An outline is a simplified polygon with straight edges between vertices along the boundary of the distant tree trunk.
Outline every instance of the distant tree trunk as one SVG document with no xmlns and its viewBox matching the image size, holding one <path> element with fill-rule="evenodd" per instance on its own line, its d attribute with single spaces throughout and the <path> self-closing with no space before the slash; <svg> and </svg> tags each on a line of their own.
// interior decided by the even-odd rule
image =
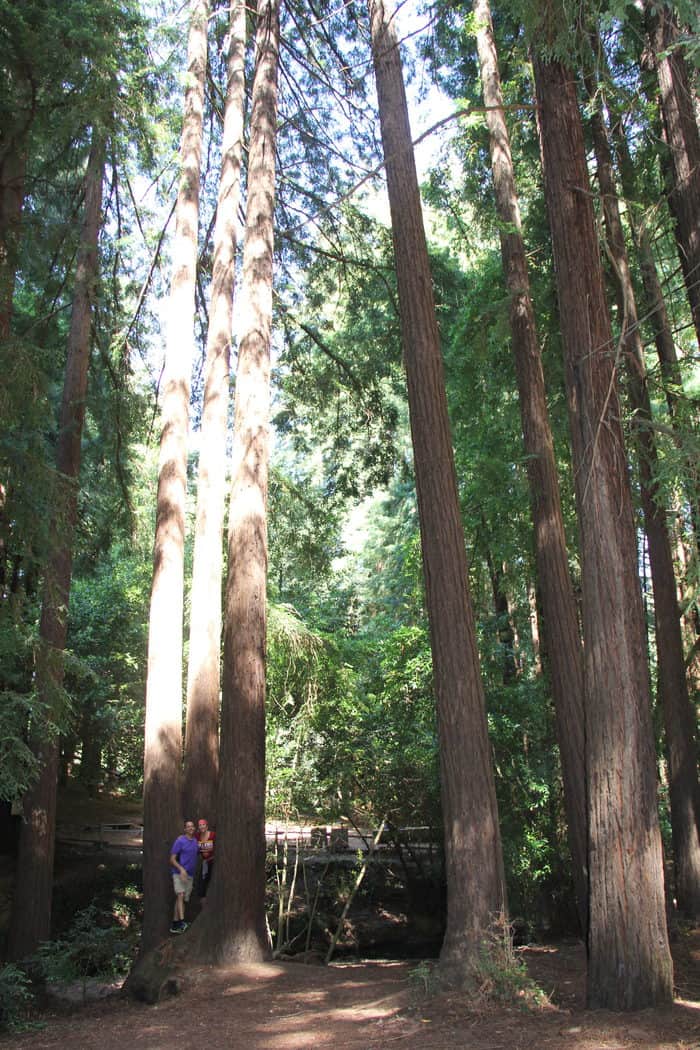
<svg viewBox="0 0 700 1050">
<path fill-rule="evenodd" d="M 636 537 L 616 386 L 616 363 L 586 165 L 585 149 L 573 73 L 557 61 L 546 62 L 536 56 L 534 62 L 545 177 L 545 192 L 554 253 L 565 363 L 582 559 L 587 784 L 589 799 L 589 932 L 588 1003 L 593 1007 L 637 1009 L 672 1000 L 672 967 L 666 928 L 661 842 L 657 814 L 655 765 L 644 623 L 637 566 Z"/>
<path fill-rule="evenodd" d="M 697 774 L 695 716 L 690 704 L 685 673 L 683 646 L 671 544 L 656 476 L 658 472 L 658 460 L 637 307 L 617 198 L 611 152 L 601 108 L 592 78 L 587 78 L 587 88 L 593 107 L 591 123 L 610 259 L 612 263 L 621 320 L 620 346 L 627 364 L 629 398 L 633 410 L 634 436 L 638 454 L 641 499 L 648 545 L 654 598 L 660 698 L 664 719 L 669 768 L 670 795 L 676 881 L 676 896 L 679 910 L 689 918 L 700 918 L 700 842 L 697 819 L 700 815 L 700 790 Z"/>
<path fill-rule="evenodd" d="M 0 341 L 7 339 L 10 333 L 13 295 L 21 217 L 23 203 L 26 160 L 24 149 L 11 141 L 0 153 Z"/>
<path fill-rule="evenodd" d="M 517 678 L 517 666 L 515 658 L 515 634 L 510 614 L 507 595 L 504 588 L 504 574 L 502 565 L 496 565 L 488 545 L 485 550 L 485 558 L 490 579 L 495 612 L 496 630 L 500 651 L 503 685 L 509 685 Z"/>
<path fill-rule="evenodd" d="M 104 143 L 101 133 L 94 130 L 85 178 L 85 208 L 77 259 L 62 402 L 56 453 L 57 491 L 55 495 L 50 548 L 45 572 L 36 673 L 38 698 L 52 720 L 60 715 L 75 526 L 77 519 L 81 449 L 91 345 L 91 311 L 99 269 L 98 242 L 101 220 Z M 44 715 L 37 715 L 31 728 L 33 746 L 42 770 L 36 785 L 25 794 L 8 945 L 8 959 L 23 959 L 50 937 L 54 857 L 59 739 Z"/>
<path fill-rule="evenodd" d="M 501 224 L 501 252 L 510 301 L 510 327 L 515 362 L 532 513 L 539 588 L 548 644 L 546 649 L 550 673 L 564 788 L 564 797 L 579 916 L 584 937 L 587 925 L 587 826 L 584 746 L 583 659 L 575 598 L 571 581 L 553 442 L 549 422 L 539 342 L 529 288 L 529 280 L 509 138 L 503 104 L 489 0 L 476 0 L 474 8 L 482 86 L 488 127 L 497 211 Z"/>
<path fill-rule="evenodd" d="M 652 327 L 675 444 L 685 459 L 686 466 L 683 484 L 690 513 L 691 533 L 691 545 L 700 552 L 700 477 L 692 443 L 688 455 L 687 429 L 697 429 L 697 413 L 690 399 L 684 396 L 683 382 L 673 334 L 656 266 L 651 240 L 643 217 L 639 218 L 635 204 L 637 198 L 636 171 L 619 115 L 615 114 L 612 119 L 612 133 L 623 192 L 627 202 L 632 234 L 637 251 L 645 298 L 643 313 Z"/>
<path fill-rule="evenodd" d="M 183 574 L 189 393 L 193 351 L 194 308 L 204 87 L 207 59 L 208 0 L 195 0 L 192 6 L 188 45 L 188 64 L 180 158 L 181 172 L 177 203 L 162 406 L 162 421 L 154 551 L 154 568 L 150 603 L 144 761 L 144 920 L 140 950 L 146 951 L 167 934 L 172 906 L 172 891 L 167 860 L 169 848 L 181 827 L 180 790 L 182 747 Z"/>
<path fill-rule="evenodd" d="M 414 456 L 427 607 L 429 617 L 438 720 L 447 884 L 447 927 L 439 964 L 445 973 L 456 981 L 468 976 L 494 920 L 505 912 L 505 891 L 501 845 L 493 773 L 468 576 L 430 270 L 395 22 L 384 0 L 369 0 L 372 46 L 391 213 Z"/>
<path fill-rule="evenodd" d="M 661 109 L 668 148 L 673 183 L 668 202 L 676 223 L 676 233 L 684 279 L 698 341 L 700 345 L 700 138 L 686 62 L 678 40 L 678 29 L 675 15 L 670 7 L 654 5 L 646 1 L 645 7 L 649 32 L 654 52 L 660 91 Z"/>
<path fill-rule="evenodd" d="M 213 270 L 205 368 L 204 395 L 201 430 L 196 521 L 190 603 L 190 630 L 183 798 L 184 812 L 205 817 L 215 825 L 219 751 L 218 732 L 220 689 L 222 546 L 225 494 L 227 420 L 229 401 L 229 376 L 237 230 L 245 102 L 245 74 L 246 9 L 243 0 L 232 0 L 230 8 L 230 37 L 228 61 L 228 84 L 224 116 L 221 171 L 214 239 Z"/>
<path fill-rule="evenodd" d="M 241 296 L 241 335 L 236 376 L 234 429 L 228 539 L 228 565 L 224 617 L 224 653 L 219 790 L 217 812 L 217 860 L 208 906 L 202 918 L 198 951 L 213 961 L 227 963 L 263 960 L 268 954 L 265 920 L 265 705 L 266 643 L 267 511 L 269 443 L 270 356 L 272 311 L 276 125 L 279 54 L 279 0 L 258 0 L 256 54 L 249 141 L 248 192 Z"/>
<path fill-rule="evenodd" d="M 87 790 L 91 798 L 96 794 L 101 775 L 102 741 L 95 716 L 95 701 L 89 701 L 84 708 L 80 727 L 81 755 L 79 773 L 81 783 Z"/>
<path fill-rule="evenodd" d="M 631 229 L 638 255 L 639 265 L 646 302 L 646 313 L 653 332 L 663 380 L 665 393 L 670 417 L 675 420 L 680 395 L 682 391 L 682 379 L 672 330 L 655 261 L 651 240 L 643 218 L 639 216 L 635 204 L 637 193 L 635 166 L 629 148 L 621 120 L 616 117 L 612 124 L 612 137 L 619 169 L 622 190 L 627 202 Z"/>
</svg>

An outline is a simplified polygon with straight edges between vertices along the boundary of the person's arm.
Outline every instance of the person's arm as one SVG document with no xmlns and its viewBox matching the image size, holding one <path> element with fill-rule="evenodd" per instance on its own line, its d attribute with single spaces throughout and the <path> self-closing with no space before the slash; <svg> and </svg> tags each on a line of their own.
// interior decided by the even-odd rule
<svg viewBox="0 0 700 1050">
<path fill-rule="evenodd" d="M 170 857 L 170 863 L 172 867 L 179 869 L 180 874 L 184 877 L 188 877 L 186 871 L 183 866 L 179 862 L 175 854 L 171 852 Z"/>
</svg>

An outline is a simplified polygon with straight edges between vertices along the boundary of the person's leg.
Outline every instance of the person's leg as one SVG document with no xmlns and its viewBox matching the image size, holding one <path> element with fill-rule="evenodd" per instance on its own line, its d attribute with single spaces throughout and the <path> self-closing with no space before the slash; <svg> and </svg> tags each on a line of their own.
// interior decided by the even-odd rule
<svg viewBox="0 0 700 1050">
<path fill-rule="evenodd" d="M 184 904 L 184 893 L 182 891 L 176 895 L 175 910 L 175 914 L 174 916 L 177 921 L 184 921 L 184 915 L 185 911 Z"/>
</svg>

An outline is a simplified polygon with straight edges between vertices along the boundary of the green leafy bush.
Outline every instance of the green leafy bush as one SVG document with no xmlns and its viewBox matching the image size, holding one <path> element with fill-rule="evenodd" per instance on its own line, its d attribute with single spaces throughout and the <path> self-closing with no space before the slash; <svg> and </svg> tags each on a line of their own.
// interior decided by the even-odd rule
<svg viewBox="0 0 700 1050">
<path fill-rule="evenodd" d="M 63 938 L 43 943 L 36 954 L 48 982 L 69 982 L 94 978 L 114 978 L 127 972 L 132 962 L 134 951 L 133 940 L 114 921 L 112 916 L 92 905 L 76 914 L 73 924 Z"/>
<path fill-rule="evenodd" d="M 22 970 L 12 964 L 8 964 L 0 969 L 0 1031 L 16 1032 L 28 1027 L 27 1015 L 33 999 L 29 978 Z"/>
</svg>

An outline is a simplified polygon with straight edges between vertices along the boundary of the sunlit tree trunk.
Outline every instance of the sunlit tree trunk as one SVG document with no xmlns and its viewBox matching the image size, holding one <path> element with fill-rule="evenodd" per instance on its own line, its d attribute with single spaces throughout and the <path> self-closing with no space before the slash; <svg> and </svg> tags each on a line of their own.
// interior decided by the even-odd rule
<svg viewBox="0 0 700 1050">
<path fill-rule="evenodd" d="M 672 1000 L 672 967 L 666 928 L 661 842 L 657 814 L 655 763 L 644 619 L 637 568 L 637 547 L 616 383 L 617 368 L 586 165 L 586 158 L 574 76 L 563 64 L 534 57 L 545 179 L 545 193 L 554 254 L 567 386 L 582 559 L 586 756 L 589 808 L 589 932 L 588 1001 L 594 1008 L 637 1009 Z"/>
<path fill-rule="evenodd" d="M 503 104 L 489 0 L 475 0 L 474 9 L 482 86 L 488 127 L 496 203 L 501 226 L 501 250 L 510 303 L 510 330 L 515 361 L 534 530 L 534 541 L 540 595 L 548 643 L 546 649 L 550 671 L 564 790 L 564 799 L 579 914 L 584 935 L 587 923 L 587 829 L 584 746 L 583 659 L 575 599 L 572 587 L 552 436 L 549 421 L 539 342 L 529 288 L 529 280 L 509 138 Z"/>
<path fill-rule="evenodd" d="M 659 7 L 648 2 L 645 6 L 650 37 L 654 51 L 660 92 L 661 109 L 669 155 L 673 184 L 669 197 L 669 205 L 676 222 L 676 234 L 687 293 L 697 337 L 700 344 L 700 138 L 687 66 L 678 38 L 678 29 L 675 15 L 669 6 Z"/>
<path fill-rule="evenodd" d="M 217 812 L 217 864 L 198 949 L 215 961 L 227 963 L 262 960 L 267 954 L 264 905 L 265 895 L 265 718 L 267 538 L 267 502 L 269 455 L 270 363 L 272 311 L 276 125 L 279 54 L 279 0 L 260 0 L 257 13 L 256 58 L 250 127 L 245 238 L 240 299 L 241 333 L 237 364 L 228 541 L 228 567 L 224 613 L 224 647 L 219 790 Z"/>
<path fill-rule="evenodd" d="M 162 417 L 154 550 L 154 568 L 150 602 L 144 760 L 144 919 L 141 946 L 144 952 L 166 935 L 172 907 L 172 890 L 167 860 L 169 848 L 181 826 L 180 795 L 182 748 L 183 573 L 189 396 L 194 334 L 194 309 L 204 88 L 206 68 L 208 2 L 197 0 L 192 4 L 188 46 L 188 61 L 180 155 L 181 171 L 177 203 L 162 403 Z"/>
<path fill-rule="evenodd" d="M 494 918 L 505 913 L 505 895 L 502 856 L 494 782 L 467 569 L 432 285 L 393 9 L 381 0 L 369 0 L 372 46 L 391 214 L 417 489 L 426 598 L 430 627 L 438 722 L 447 883 L 447 927 L 440 959 L 442 971 L 457 981 L 467 976 L 478 956 Z"/>
<path fill-rule="evenodd" d="M 85 178 L 85 207 L 76 267 L 63 393 L 56 451 L 56 488 L 49 555 L 45 571 L 36 673 L 38 699 L 46 712 L 35 715 L 31 729 L 33 746 L 41 767 L 39 779 L 23 800 L 23 821 L 20 836 L 8 947 L 8 959 L 21 959 L 35 951 L 40 942 L 50 938 L 59 742 L 50 723 L 60 717 L 75 527 L 77 521 L 81 449 L 90 356 L 92 308 L 99 268 L 98 243 L 101 222 L 104 143 L 101 133 L 94 131 Z"/>
<path fill-rule="evenodd" d="M 627 367 L 629 399 L 633 413 L 634 437 L 638 455 L 641 500 L 648 543 L 654 600 L 660 701 L 663 710 L 669 769 L 669 782 L 676 882 L 676 896 L 679 910 L 689 918 L 700 917 L 700 842 L 697 819 L 700 815 L 696 752 L 695 716 L 690 704 L 686 680 L 682 637 L 670 537 L 656 477 L 659 466 L 635 294 L 627 256 L 607 132 L 592 78 L 587 78 L 587 87 L 592 106 L 591 125 L 603 206 L 608 251 L 612 264 L 621 320 L 620 347 Z"/>
<path fill-rule="evenodd" d="M 197 507 L 190 603 L 190 630 L 183 798 L 184 811 L 215 823 L 219 752 L 218 731 L 220 688 L 222 549 L 225 496 L 227 414 L 229 403 L 229 376 L 236 249 L 245 102 L 245 73 L 246 8 L 242 0 L 232 0 L 230 10 L 230 36 L 228 62 L 228 83 L 224 116 L 221 171 L 214 238 L 213 269 L 205 367 L 204 394 L 200 441 Z"/>
</svg>

